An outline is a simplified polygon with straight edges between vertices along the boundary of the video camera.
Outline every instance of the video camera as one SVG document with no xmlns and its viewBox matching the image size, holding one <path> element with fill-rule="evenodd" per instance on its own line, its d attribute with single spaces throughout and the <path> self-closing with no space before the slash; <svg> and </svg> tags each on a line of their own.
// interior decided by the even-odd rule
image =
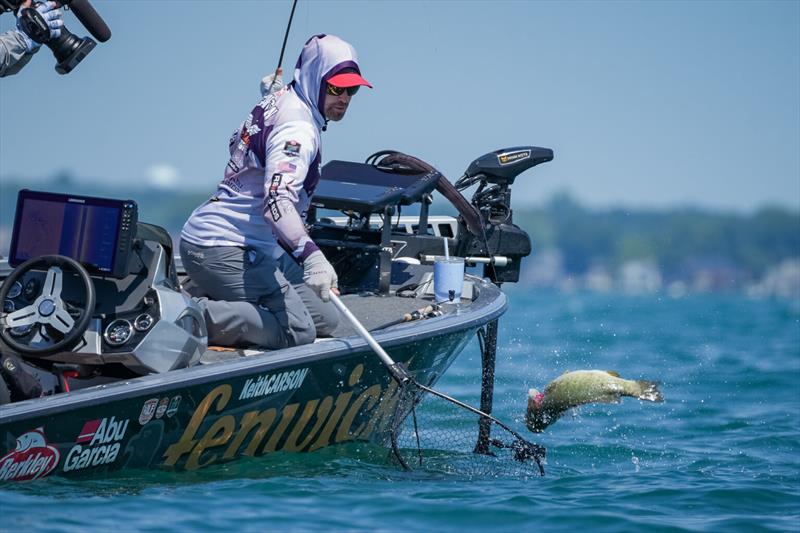
<svg viewBox="0 0 800 533">
<path fill-rule="evenodd" d="M 20 24 L 24 32 L 35 42 L 47 45 L 52 51 L 57 61 L 55 69 L 59 74 L 66 74 L 73 70 L 89 53 L 96 46 L 96 41 L 88 37 L 78 37 L 62 26 L 59 38 L 50 39 L 50 30 L 42 15 L 34 8 L 42 2 L 34 1 L 31 7 L 23 8 L 19 15 Z M 107 41 L 111 35 L 109 28 L 87 0 L 59 0 L 60 5 L 72 11 L 83 25 L 95 38 L 101 42 Z M 7 12 L 17 12 L 25 0 L 0 0 L 0 13 Z"/>
</svg>

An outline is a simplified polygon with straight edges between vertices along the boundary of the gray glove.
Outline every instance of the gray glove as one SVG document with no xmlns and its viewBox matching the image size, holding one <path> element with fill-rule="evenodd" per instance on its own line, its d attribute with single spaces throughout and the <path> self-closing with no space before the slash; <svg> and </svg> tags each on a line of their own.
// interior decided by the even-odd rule
<svg viewBox="0 0 800 533">
<path fill-rule="evenodd" d="M 325 302 L 330 301 L 330 289 L 338 289 L 338 278 L 336 273 L 332 266 L 321 251 L 316 251 L 309 255 L 306 259 L 303 264 L 304 271 L 303 276 L 304 282 Z"/>
<path fill-rule="evenodd" d="M 277 92 L 283 88 L 282 69 L 277 69 L 277 78 L 274 72 L 266 76 L 261 80 L 260 88 L 262 97 L 265 97 L 276 92 Z"/>
<path fill-rule="evenodd" d="M 35 9 L 41 16 L 44 22 L 49 29 L 49 40 L 58 38 L 61 33 L 61 29 L 64 25 L 63 20 L 63 12 L 59 9 L 59 5 L 53 1 L 47 1 L 36 6 Z M 40 47 L 41 43 L 33 40 L 26 32 L 21 23 L 19 16 L 22 12 L 21 8 L 18 13 L 17 24 L 17 28 L 24 41 L 28 52 L 32 52 Z"/>
</svg>

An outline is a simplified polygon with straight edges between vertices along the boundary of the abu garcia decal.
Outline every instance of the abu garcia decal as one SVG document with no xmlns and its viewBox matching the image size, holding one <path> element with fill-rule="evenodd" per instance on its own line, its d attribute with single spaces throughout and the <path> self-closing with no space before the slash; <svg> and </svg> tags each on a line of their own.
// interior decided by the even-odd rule
<svg viewBox="0 0 800 533">
<path fill-rule="evenodd" d="M 113 417 L 94 420 L 85 423 L 73 446 L 66 455 L 63 468 L 64 472 L 73 471 L 113 463 L 118 457 L 121 445 L 129 424 L 129 419 L 117 420 Z"/>
</svg>

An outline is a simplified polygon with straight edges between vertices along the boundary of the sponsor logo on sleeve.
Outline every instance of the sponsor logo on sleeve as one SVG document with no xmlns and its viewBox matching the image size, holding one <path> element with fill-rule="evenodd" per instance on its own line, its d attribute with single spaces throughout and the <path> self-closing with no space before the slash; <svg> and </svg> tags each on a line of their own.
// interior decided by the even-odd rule
<svg viewBox="0 0 800 533">
<path fill-rule="evenodd" d="M 138 420 L 141 425 L 147 424 L 153 417 L 157 408 L 159 398 L 153 398 L 146 401 L 143 406 L 139 416 Z"/>
<path fill-rule="evenodd" d="M 288 156 L 292 157 L 296 157 L 300 154 L 301 145 L 298 141 L 290 140 L 285 143 L 283 149 L 283 153 Z"/>
<path fill-rule="evenodd" d="M 45 436 L 43 427 L 39 427 L 16 438 L 16 447 L 0 459 L 0 481 L 26 481 L 41 478 L 47 475 L 55 469 L 60 459 L 59 450 L 48 443 Z"/>
<path fill-rule="evenodd" d="M 282 181 L 282 177 L 283 177 L 282 173 L 275 173 L 272 177 L 270 183 L 269 191 L 268 193 L 270 197 L 276 197 L 280 185 Z"/>
<path fill-rule="evenodd" d="M 531 154 L 531 150 L 522 150 L 520 151 L 510 152 L 497 155 L 499 164 L 503 165 L 510 164 L 517 161 L 522 160 L 529 158 Z"/>
<path fill-rule="evenodd" d="M 113 416 L 109 418 L 105 418 L 87 421 L 76 439 L 76 443 L 66 455 L 63 468 L 64 472 L 74 471 L 113 463 L 118 457 L 121 445 L 121 441 L 124 437 L 129 423 L 128 419 L 118 420 Z"/>
<path fill-rule="evenodd" d="M 181 395 L 177 395 L 172 398 L 166 411 L 166 416 L 169 418 L 173 417 L 177 413 L 181 400 Z"/>
<path fill-rule="evenodd" d="M 271 199 L 268 203 L 268 207 L 270 211 L 273 221 L 277 222 L 282 216 L 282 214 L 275 199 Z"/>
<path fill-rule="evenodd" d="M 160 400 L 155 413 L 155 418 L 159 419 L 162 418 L 167 410 L 169 402 L 169 397 L 165 397 Z"/>
<path fill-rule="evenodd" d="M 268 192 L 269 200 L 267 205 L 271 214 L 273 221 L 277 222 L 283 216 L 277 202 L 278 190 L 282 181 L 283 175 L 282 173 L 275 173 L 272 177 Z"/>
<path fill-rule="evenodd" d="M 258 106 L 262 108 L 263 112 L 262 117 L 262 121 L 265 121 L 273 115 L 278 111 L 276 104 L 276 100 L 277 98 L 275 94 L 268 94 L 259 102 Z"/>
</svg>

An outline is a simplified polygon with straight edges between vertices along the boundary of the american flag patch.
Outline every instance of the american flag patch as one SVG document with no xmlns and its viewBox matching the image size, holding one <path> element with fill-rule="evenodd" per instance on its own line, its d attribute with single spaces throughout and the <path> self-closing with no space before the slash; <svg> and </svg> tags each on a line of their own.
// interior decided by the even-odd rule
<svg viewBox="0 0 800 533">
<path fill-rule="evenodd" d="M 290 173 L 295 172 L 297 168 L 295 164 L 288 162 L 280 162 L 278 166 L 278 172 L 285 173 Z"/>
</svg>

